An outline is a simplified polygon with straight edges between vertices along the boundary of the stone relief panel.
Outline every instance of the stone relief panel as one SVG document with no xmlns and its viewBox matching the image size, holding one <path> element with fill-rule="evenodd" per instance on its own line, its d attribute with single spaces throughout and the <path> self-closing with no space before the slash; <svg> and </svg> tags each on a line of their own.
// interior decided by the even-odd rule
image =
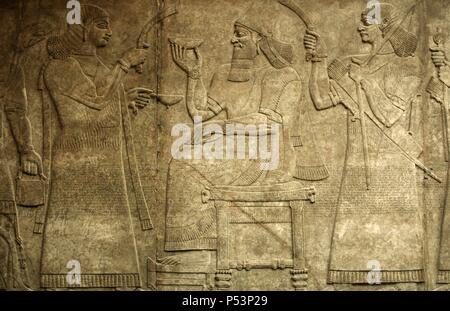
<svg viewBox="0 0 450 311">
<path fill-rule="evenodd" d="M 449 165 L 448 95 L 450 64 L 448 60 L 449 4 L 444 1 L 364 1 L 241 0 L 67 1 L 40 0 L 0 1 L 3 66 L 0 70 L 0 289 L 15 290 L 311 290 L 447 290 L 450 279 L 450 213 L 448 205 Z"/>
</svg>

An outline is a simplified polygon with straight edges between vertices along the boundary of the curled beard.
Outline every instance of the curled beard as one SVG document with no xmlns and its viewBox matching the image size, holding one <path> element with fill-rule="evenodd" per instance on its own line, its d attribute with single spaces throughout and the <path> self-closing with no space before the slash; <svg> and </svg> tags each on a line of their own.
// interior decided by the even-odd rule
<svg viewBox="0 0 450 311">
<path fill-rule="evenodd" d="M 254 57 L 247 57 L 245 58 L 240 55 L 235 55 L 240 53 L 235 52 L 234 50 L 233 54 L 230 71 L 228 77 L 228 81 L 235 82 L 248 82 L 253 77 L 254 71 L 253 72 L 254 64 Z"/>
</svg>

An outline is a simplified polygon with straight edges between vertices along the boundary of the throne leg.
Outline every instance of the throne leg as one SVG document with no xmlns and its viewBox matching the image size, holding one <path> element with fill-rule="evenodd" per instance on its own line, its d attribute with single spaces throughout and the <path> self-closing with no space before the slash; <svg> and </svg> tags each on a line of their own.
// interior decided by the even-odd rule
<svg viewBox="0 0 450 311">
<path fill-rule="evenodd" d="M 232 282 L 232 270 L 217 270 L 215 276 L 215 286 L 217 290 L 227 290 L 231 288 Z"/>
<path fill-rule="evenodd" d="M 308 271 L 306 270 L 300 270 L 295 269 L 291 270 L 291 276 L 292 284 L 294 288 L 295 291 L 305 291 L 307 290 L 308 282 Z"/>
<path fill-rule="evenodd" d="M 216 201 L 215 203 L 217 214 L 217 264 L 215 278 L 215 285 L 218 290 L 226 290 L 230 288 L 232 284 L 232 270 L 230 269 L 229 260 L 228 247 L 229 249 L 228 240 L 228 212 L 231 206 L 230 202 L 220 201 Z"/>
<path fill-rule="evenodd" d="M 294 201 L 290 203 L 291 207 L 292 215 L 292 228 L 293 250 L 293 268 L 291 271 L 291 278 L 293 287 L 297 291 L 306 291 L 308 284 L 308 271 L 306 267 L 305 249 L 304 240 L 304 227 L 303 202 L 299 201 Z"/>
</svg>

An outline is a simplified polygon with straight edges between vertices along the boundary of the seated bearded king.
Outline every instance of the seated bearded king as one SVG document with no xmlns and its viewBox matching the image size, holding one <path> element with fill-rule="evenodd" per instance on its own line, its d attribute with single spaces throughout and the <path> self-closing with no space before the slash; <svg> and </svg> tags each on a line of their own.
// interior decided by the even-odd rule
<svg viewBox="0 0 450 311">
<path fill-rule="evenodd" d="M 278 20 L 268 16 L 264 18 L 255 16 L 254 12 L 267 12 L 271 10 L 259 10 L 263 2 L 256 1 L 246 14 L 235 23 L 231 42 L 233 49 L 231 64 L 221 66 L 214 74 L 208 92 L 201 78 L 202 58 L 198 47 L 188 48 L 175 40 L 170 40 L 174 62 L 187 74 L 187 91 L 186 102 L 189 114 L 196 125 L 202 124 L 196 120 L 202 120 L 204 127 L 211 124 L 221 128 L 214 133 L 204 133 L 200 139 L 194 135 L 193 145 L 200 144 L 204 146 L 219 136 L 224 140 L 240 135 L 226 130 L 228 125 L 233 124 L 250 125 L 267 128 L 266 134 L 273 140 L 275 131 L 279 127 L 279 161 L 277 167 L 265 168 L 263 159 L 238 159 L 234 158 L 220 159 L 172 159 L 169 166 L 165 242 L 165 251 L 174 255 L 159 260 L 162 264 L 185 264 L 185 258 L 209 257 L 216 249 L 217 230 L 214 204 L 202 200 L 202 190 L 218 185 L 244 187 L 248 186 L 282 184 L 299 180 L 320 180 L 328 177 L 328 172 L 315 152 L 313 142 L 311 148 L 302 148 L 302 156 L 299 156 L 300 147 L 305 144 L 300 142 L 298 126 L 299 118 L 296 114 L 302 93 L 300 77 L 293 67 L 293 46 L 283 42 L 271 34 Z M 306 155 L 306 149 L 314 153 Z M 309 159 L 307 165 L 304 159 Z"/>
</svg>

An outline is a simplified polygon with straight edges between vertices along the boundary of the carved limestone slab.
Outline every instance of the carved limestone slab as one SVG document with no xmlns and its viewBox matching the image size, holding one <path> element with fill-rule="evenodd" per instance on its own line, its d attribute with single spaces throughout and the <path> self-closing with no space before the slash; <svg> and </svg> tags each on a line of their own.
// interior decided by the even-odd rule
<svg viewBox="0 0 450 311">
<path fill-rule="evenodd" d="M 166 0 L 94 1 L 21 0 L 0 2 L 1 37 L 0 96 L 0 289 L 13 290 L 112 290 L 448 290 L 450 285 L 449 112 L 450 63 L 449 58 L 450 4 L 445 1 L 307 0 Z"/>
</svg>

